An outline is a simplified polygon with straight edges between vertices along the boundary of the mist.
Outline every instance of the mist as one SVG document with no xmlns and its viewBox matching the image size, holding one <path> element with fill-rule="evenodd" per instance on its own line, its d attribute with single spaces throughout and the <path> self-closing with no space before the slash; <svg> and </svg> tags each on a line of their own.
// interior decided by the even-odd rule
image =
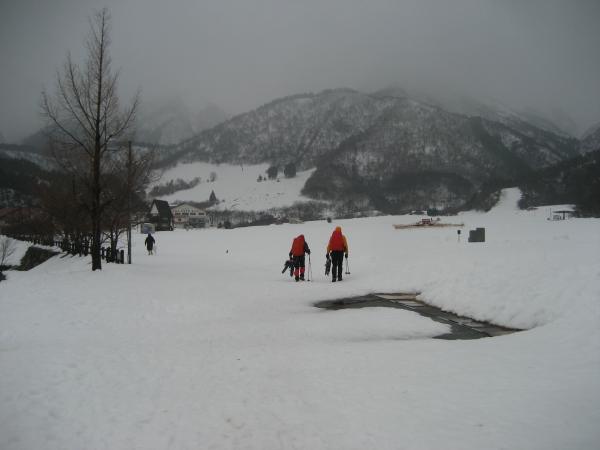
<svg viewBox="0 0 600 450">
<path fill-rule="evenodd" d="M 16 142 L 40 127 L 39 101 L 42 88 L 53 89 L 57 71 L 70 50 L 75 60 L 83 62 L 85 51 L 83 44 L 88 28 L 88 18 L 94 10 L 108 5 L 112 15 L 112 54 L 114 67 L 121 69 L 120 96 L 124 102 L 140 87 L 143 101 L 179 96 L 193 110 L 211 102 L 231 114 L 243 112 L 281 96 L 345 86 L 370 93 L 393 84 L 409 90 L 470 96 L 485 101 L 490 99 L 519 110 L 535 110 L 550 117 L 562 114 L 573 119 L 578 134 L 600 121 L 600 5 L 597 0 L 457 0 L 403 0 L 306 0 L 301 2 L 274 0 L 222 0 L 210 1 L 108 0 L 103 3 L 91 0 L 17 1 L 2 0 L 0 8 L 0 51 L 3 59 L 0 74 L 0 131 L 6 141 Z"/>
</svg>

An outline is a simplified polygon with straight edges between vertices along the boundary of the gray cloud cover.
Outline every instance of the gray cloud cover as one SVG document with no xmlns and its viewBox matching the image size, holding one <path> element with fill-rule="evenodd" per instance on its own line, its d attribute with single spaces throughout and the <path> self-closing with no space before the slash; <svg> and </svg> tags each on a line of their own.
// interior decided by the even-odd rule
<svg viewBox="0 0 600 450">
<path fill-rule="evenodd" d="M 120 95 L 125 98 L 141 86 L 144 99 L 180 95 L 193 107 L 209 99 L 232 113 L 245 111 L 280 96 L 335 87 L 350 87 L 369 92 L 393 84 L 412 88 L 464 93 L 478 98 L 494 98 L 514 108 L 531 107 L 546 113 L 560 109 L 574 118 L 580 131 L 600 120 L 600 0 L 372 0 L 368 1 L 348 0 L 107 0 L 103 2 L 88 0 L 0 0 L 0 52 L 3 61 L 0 76 L 0 130 L 9 141 L 19 139 L 39 126 L 38 103 L 42 86 L 53 87 L 55 72 L 61 65 L 69 49 L 78 60 L 82 57 L 88 17 L 94 9 L 109 6 L 113 17 L 113 64 L 122 70 Z"/>
</svg>

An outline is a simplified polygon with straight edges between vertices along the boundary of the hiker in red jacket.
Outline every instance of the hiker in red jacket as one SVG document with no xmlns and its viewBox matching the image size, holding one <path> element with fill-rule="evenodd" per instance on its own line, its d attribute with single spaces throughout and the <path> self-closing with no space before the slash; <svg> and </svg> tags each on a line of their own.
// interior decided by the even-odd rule
<svg viewBox="0 0 600 450">
<path fill-rule="evenodd" d="M 346 238 L 342 233 L 341 227 L 336 227 L 331 236 L 328 244 L 326 257 L 328 260 L 331 256 L 332 266 L 332 282 L 336 282 L 336 280 L 342 281 L 342 269 L 344 256 L 348 259 L 348 246 Z"/>
<path fill-rule="evenodd" d="M 305 279 L 304 275 L 305 271 L 305 253 L 310 255 L 310 250 L 308 245 L 305 240 L 304 235 L 300 235 L 293 240 L 291 249 L 289 253 L 289 258 L 293 259 L 294 267 L 294 275 L 297 282 Z"/>
</svg>

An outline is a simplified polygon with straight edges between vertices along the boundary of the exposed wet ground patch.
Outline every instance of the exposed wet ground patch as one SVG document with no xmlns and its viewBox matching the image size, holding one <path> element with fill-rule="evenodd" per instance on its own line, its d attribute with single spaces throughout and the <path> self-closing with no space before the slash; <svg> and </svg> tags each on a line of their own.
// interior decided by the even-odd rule
<svg viewBox="0 0 600 450">
<path fill-rule="evenodd" d="M 43 263 L 55 255 L 59 254 L 60 252 L 34 246 L 30 246 L 21 260 L 20 264 L 16 269 L 22 271 L 27 271 Z"/>
<path fill-rule="evenodd" d="M 466 317 L 459 316 L 423 302 L 416 298 L 419 293 L 376 293 L 362 296 L 323 301 L 315 303 L 316 307 L 332 310 L 372 307 L 387 307 L 403 309 L 416 312 L 435 321 L 451 326 L 451 332 L 433 338 L 437 339 L 457 340 L 462 339 L 477 339 L 481 338 L 499 336 L 516 332 L 520 330 L 503 327 L 489 323 L 479 321 Z"/>
</svg>

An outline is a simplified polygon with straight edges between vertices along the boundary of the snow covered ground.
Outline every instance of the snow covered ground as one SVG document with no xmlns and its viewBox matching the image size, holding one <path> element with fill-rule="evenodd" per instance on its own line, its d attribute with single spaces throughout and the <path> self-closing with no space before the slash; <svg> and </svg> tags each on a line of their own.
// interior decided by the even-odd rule
<svg viewBox="0 0 600 450">
<path fill-rule="evenodd" d="M 199 162 L 186 164 L 180 164 L 166 171 L 162 176 L 158 184 L 165 184 L 171 180 L 182 179 L 188 182 L 197 177 L 201 178 L 201 183 L 190 189 L 179 191 L 167 196 L 161 196 L 160 199 L 173 203 L 183 201 L 193 201 L 200 202 L 207 201 L 213 189 L 218 199 L 222 202 L 215 208 L 233 210 L 240 209 L 242 204 L 244 210 L 267 210 L 271 208 L 289 206 L 298 201 L 309 201 L 310 199 L 302 196 L 300 192 L 315 169 L 299 172 L 292 178 L 285 178 L 282 172 L 279 176 L 279 181 L 273 180 L 257 181 L 259 176 L 266 177 L 267 164 L 247 165 L 214 164 Z M 216 179 L 213 183 L 208 181 L 212 172 L 216 173 Z"/>
<path fill-rule="evenodd" d="M 0 448 L 5 449 L 378 449 L 593 449 L 600 445 L 600 219 L 578 219 L 555 222 L 546 220 L 548 211 L 516 211 L 517 191 L 506 191 L 502 204 L 488 214 L 468 213 L 445 221 L 466 223 L 460 243 L 454 228 L 395 230 L 392 224 L 414 222 L 415 217 L 386 217 L 226 230 L 214 229 L 157 233 L 157 256 L 144 254 L 141 235 L 136 236 L 134 262 L 132 266 L 105 266 L 101 273 L 91 273 L 88 260 L 78 257 L 54 258 L 29 272 L 9 272 L 7 281 L 0 283 Z M 423 300 L 466 315 L 528 331 L 473 341 L 442 341 L 428 338 L 445 332 L 445 326 L 407 311 L 386 308 L 328 311 L 311 306 L 315 301 L 376 292 L 391 292 L 419 290 Z M 330 283 L 322 274 L 326 241 L 335 225 L 341 225 L 349 241 L 351 274 L 341 283 Z M 313 282 L 296 283 L 280 273 L 293 237 L 303 232 L 312 250 Z M 486 227 L 486 243 L 466 243 L 469 228 Z"/>
</svg>

